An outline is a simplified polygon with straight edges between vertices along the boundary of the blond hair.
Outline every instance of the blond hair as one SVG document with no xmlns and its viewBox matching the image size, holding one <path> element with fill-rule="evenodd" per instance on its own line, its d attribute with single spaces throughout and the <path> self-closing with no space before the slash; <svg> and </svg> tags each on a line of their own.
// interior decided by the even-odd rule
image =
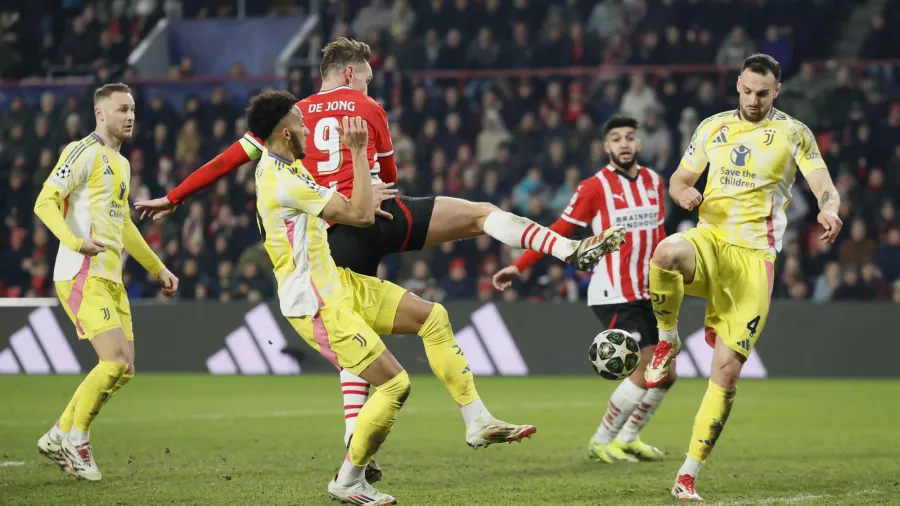
<svg viewBox="0 0 900 506">
<path fill-rule="evenodd" d="M 369 45 L 358 40 L 350 39 L 344 37 L 340 37 L 324 46 L 322 51 L 323 55 L 320 67 L 320 72 L 323 77 L 329 73 L 336 70 L 340 70 L 348 65 L 365 63 L 368 62 L 371 56 L 371 49 Z"/>
</svg>

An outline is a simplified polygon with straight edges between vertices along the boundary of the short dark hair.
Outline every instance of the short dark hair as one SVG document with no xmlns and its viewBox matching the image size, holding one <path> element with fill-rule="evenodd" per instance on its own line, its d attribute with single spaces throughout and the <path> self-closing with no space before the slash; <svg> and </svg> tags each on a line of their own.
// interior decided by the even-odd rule
<svg viewBox="0 0 900 506">
<path fill-rule="evenodd" d="M 610 131 L 617 128 L 630 127 L 637 130 L 639 126 L 638 120 L 630 116 L 620 115 L 615 115 L 604 124 L 603 129 L 604 136 L 608 135 Z"/>
<path fill-rule="evenodd" d="M 96 89 L 93 96 L 94 104 L 97 104 L 100 100 L 111 97 L 115 93 L 131 93 L 131 90 L 129 86 L 123 83 L 108 83 Z"/>
<path fill-rule="evenodd" d="M 746 58 L 742 66 L 741 72 L 747 70 L 764 76 L 770 73 L 774 76 L 777 82 L 781 81 L 782 68 L 776 59 L 769 55 L 761 53 L 756 53 Z"/>
<path fill-rule="evenodd" d="M 265 140 L 269 138 L 274 130 L 284 117 L 288 114 L 299 100 L 289 92 L 281 90 L 279 91 L 265 91 L 251 99 L 246 113 L 248 124 L 248 129 L 255 135 Z"/>
<path fill-rule="evenodd" d="M 333 70 L 339 70 L 347 65 L 364 63 L 369 61 L 371 57 L 371 49 L 369 45 L 361 41 L 344 37 L 340 37 L 325 45 L 322 50 L 323 56 L 320 66 L 320 72 L 323 77 Z"/>
</svg>

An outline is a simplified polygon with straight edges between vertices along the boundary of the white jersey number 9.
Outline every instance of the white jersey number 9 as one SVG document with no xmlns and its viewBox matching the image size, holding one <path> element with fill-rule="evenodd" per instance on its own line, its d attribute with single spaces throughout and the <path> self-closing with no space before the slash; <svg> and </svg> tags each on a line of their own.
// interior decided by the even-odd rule
<svg viewBox="0 0 900 506">
<path fill-rule="evenodd" d="M 341 166 L 342 162 L 342 149 L 340 139 L 340 126 L 338 120 L 333 117 L 324 117 L 317 122 L 313 135 L 316 149 L 328 153 L 328 160 L 317 163 L 317 174 L 324 174 L 336 172 Z"/>
</svg>

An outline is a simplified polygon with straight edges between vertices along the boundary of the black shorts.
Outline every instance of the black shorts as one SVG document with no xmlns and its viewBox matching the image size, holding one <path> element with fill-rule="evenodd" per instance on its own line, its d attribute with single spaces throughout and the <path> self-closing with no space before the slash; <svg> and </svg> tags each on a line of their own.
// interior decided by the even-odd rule
<svg viewBox="0 0 900 506">
<path fill-rule="evenodd" d="M 649 299 L 631 302 L 606 305 L 599 305 L 589 306 L 607 329 L 612 328 L 623 330 L 631 333 L 642 349 L 649 346 L 655 346 L 659 341 L 659 334 L 656 319 L 652 309 L 652 305 Z"/>
<path fill-rule="evenodd" d="M 328 237 L 331 254 L 337 266 L 342 267 L 363 275 L 376 276 L 378 266 L 382 259 L 389 254 L 423 249 L 435 203 L 435 197 L 412 197 L 400 196 L 383 202 L 380 208 L 393 216 L 392 220 L 377 216 L 373 225 L 363 228 L 344 225 L 335 225 L 329 228 Z"/>
</svg>

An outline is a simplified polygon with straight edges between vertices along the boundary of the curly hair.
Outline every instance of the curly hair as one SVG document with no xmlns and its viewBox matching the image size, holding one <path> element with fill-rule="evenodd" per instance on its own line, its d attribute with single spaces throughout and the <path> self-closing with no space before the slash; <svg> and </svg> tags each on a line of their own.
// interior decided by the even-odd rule
<svg viewBox="0 0 900 506">
<path fill-rule="evenodd" d="M 298 101 L 294 95 L 286 91 L 265 91 L 254 97 L 250 102 L 246 112 L 249 130 L 255 135 L 265 140 L 269 138 L 274 130 L 284 117 L 288 114 Z"/>
</svg>

